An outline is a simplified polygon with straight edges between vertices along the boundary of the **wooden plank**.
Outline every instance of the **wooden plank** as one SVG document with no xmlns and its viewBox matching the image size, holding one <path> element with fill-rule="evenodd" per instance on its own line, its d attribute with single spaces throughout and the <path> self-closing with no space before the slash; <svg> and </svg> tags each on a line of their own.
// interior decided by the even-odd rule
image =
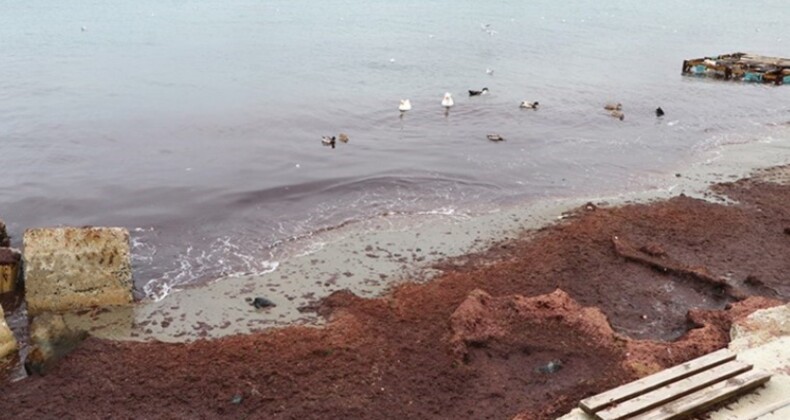
<svg viewBox="0 0 790 420">
<path fill-rule="evenodd" d="M 770 378 L 769 374 L 759 371 L 749 371 L 715 384 L 699 391 L 681 398 L 666 405 L 644 413 L 629 420 L 667 420 L 683 418 L 711 406 L 746 393 L 766 383 Z"/>
<path fill-rule="evenodd" d="M 648 392 L 667 384 L 690 376 L 702 371 L 722 364 L 735 359 L 736 355 L 725 348 L 717 351 L 646 377 L 583 400 L 579 403 L 579 407 L 590 415 L 612 404 L 620 402 Z"/>
<path fill-rule="evenodd" d="M 752 365 L 736 361 L 732 361 L 701 372 L 697 374 L 666 385 L 650 392 L 595 413 L 600 420 L 618 420 L 628 418 L 684 396 L 752 369 Z"/>
</svg>

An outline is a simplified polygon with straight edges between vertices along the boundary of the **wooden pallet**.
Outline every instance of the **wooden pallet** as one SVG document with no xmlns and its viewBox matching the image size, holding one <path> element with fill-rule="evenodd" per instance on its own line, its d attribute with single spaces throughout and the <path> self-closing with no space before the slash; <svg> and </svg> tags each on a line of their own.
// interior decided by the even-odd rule
<svg viewBox="0 0 790 420">
<path fill-rule="evenodd" d="M 770 379 L 770 375 L 761 371 L 753 370 L 751 365 L 736 361 L 736 355 L 727 349 L 723 349 L 583 400 L 579 404 L 580 408 L 597 419 L 604 420 L 632 419 L 647 420 L 661 420 L 681 418 L 727 400 L 737 397 L 762 385 Z"/>
</svg>

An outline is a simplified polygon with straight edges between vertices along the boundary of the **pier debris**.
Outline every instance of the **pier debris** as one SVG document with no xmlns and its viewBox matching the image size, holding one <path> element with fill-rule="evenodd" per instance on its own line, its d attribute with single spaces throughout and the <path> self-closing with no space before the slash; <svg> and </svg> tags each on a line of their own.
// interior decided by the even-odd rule
<svg viewBox="0 0 790 420">
<path fill-rule="evenodd" d="M 18 250 L 11 248 L 0 248 L 0 294 L 15 291 L 21 264 L 21 254 Z"/>
<path fill-rule="evenodd" d="M 132 278 L 129 235 L 128 229 L 116 227 L 96 227 L 80 228 L 66 227 L 27 229 L 23 238 L 24 275 L 26 292 L 25 297 L 29 314 L 35 315 L 47 312 L 63 312 L 100 306 L 132 304 Z"/>
<path fill-rule="evenodd" d="M 761 55 L 737 52 L 739 53 L 728 54 L 711 57 L 683 60 L 682 75 L 709 77 L 718 79 L 749 82 L 781 84 L 790 83 L 790 59 L 762 56 Z"/>
</svg>

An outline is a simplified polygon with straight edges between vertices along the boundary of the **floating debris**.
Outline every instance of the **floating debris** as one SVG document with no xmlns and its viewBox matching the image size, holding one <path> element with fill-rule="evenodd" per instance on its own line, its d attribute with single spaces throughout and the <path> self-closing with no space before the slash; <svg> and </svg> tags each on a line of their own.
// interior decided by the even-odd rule
<svg viewBox="0 0 790 420">
<path fill-rule="evenodd" d="M 709 57 L 684 60 L 682 70 L 683 75 L 703 77 L 708 77 L 725 80 L 762 83 L 772 83 L 778 86 L 790 82 L 790 59 L 764 56 L 746 53 L 735 53 Z"/>
</svg>

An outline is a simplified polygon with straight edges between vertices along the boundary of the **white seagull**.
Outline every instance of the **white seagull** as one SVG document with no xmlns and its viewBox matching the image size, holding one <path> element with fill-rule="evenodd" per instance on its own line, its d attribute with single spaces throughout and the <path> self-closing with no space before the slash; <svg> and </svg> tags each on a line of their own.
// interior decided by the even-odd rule
<svg viewBox="0 0 790 420">
<path fill-rule="evenodd" d="M 454 102 L 452 96 L 448 91 L 447 93 L 445 93 L 441 103 L 443 107 L 449 109 L 449 108 L 454 106 Z"/>
<path fill-rule="evenodd" d="M 402 99 L 401 101 L 400 99 L 399 111 L 403 113 L 409 111 L 413 108 L 409 99 Z"/>
</svg>

